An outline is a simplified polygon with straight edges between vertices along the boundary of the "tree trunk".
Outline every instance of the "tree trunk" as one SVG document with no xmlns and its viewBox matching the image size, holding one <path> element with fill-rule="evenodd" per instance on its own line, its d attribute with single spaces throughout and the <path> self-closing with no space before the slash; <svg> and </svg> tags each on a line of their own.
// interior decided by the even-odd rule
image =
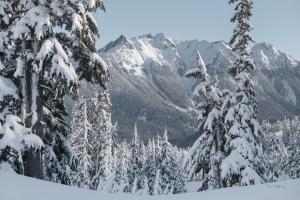
<svg viewBox="0 0 300 200">
<path fill-rule="evenodd" d="M 26 116 L 25 125 L 27 128 L 31 128 L 33 134 L 36 134 L 42 138 L 41 136 L 42 134 L 40 120 L 40 116 L 38 116 L 38 123 L 34 124 L 32 122 L 32 116 L 33 112 L 32 107 L 33 98 L 33 92 L 32 90 L 34 86 L 35 88 L 34 84 L 37 84 L 33 78 L 34 78 L 33 71 L 31 63 L 29 62 L 30 64 L 27 64 L 26 71 L 26 88 L 25 86 L 27 100 L 26 98 Z M 26 176 L 32 177 L 40 179 L 43 179 L 42 164 L 42 152 L 40 151 L 29 150 L 29 151 L 25 153 L 24 158 L 24 171 Z"/>
<path fill-rule="evenodd" d="M 27 152 L 26 152 L 24 156 L 24 174 L 27 176 L 40 179 L 43 179 L 42 169 L 41 165 L 42 167 L 41 151 L 35 151 L 31 150 Z"/>
</svg>

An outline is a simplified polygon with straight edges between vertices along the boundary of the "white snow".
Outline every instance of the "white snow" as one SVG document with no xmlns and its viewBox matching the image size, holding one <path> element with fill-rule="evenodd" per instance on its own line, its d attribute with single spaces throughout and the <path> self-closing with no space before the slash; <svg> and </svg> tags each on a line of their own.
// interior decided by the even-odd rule
<svg viewBox="0 0 300 200">
<path fill-rule="evenodd" d="M 67 55 L 60 43 L 58 42 L 56 38 L 50 38 L 46 40 L 45 40 L 42 45 L 40 50 L 37 56 L 37 59 L 42 60 L 46 58 L 48 54 L 54 54 L 54 55 L 51 61 L 52 63 L 52 67 L 50 73 L 50 77 L 54 74 L 58 75 L 56 76 L 61 76 L 69 82 L 76 82 L 77 80 L 77 76 L 74 68 L 72 64 L 69 60 Z M 39 67 L 41 70 L 43 62 L 40 62 L 40 65 Z"/>
<path fill-rule="evenodd" d="M 9 95 L 13 96 L 14 98 L 18 98 L 17 91 L 17 89 L 15 85 L 11 80 L 6 78 L 2 76 L 0 76 L 0 101 L 2 101 L 4 97 L 4 96 Z"/>
<path fill-rule="evenodd" d="M 72 20 L 73 22 L 72 27 L 72 31 L 77 31 L 81 32 L 82 28 L 83 30 L 82 21 L 83 21 L 80 15 L 74 13 L 72 16 Z"/>
<path fill-rule="evenodd" d="M 96 53 L 92 53 L 90 57 L 93 61 L 94 62 L 95 62 L 99 63 L 102 67 L 104 71 L 107 71 L 108 69 L 106 64 L 104 60 Z"/>
<path fill-rule="evenodd" d="M 3 70 L 4 68 L 4 66 L 1 60 L 0 61 L 0 70 Z M 0 46 L 0 50 L 1 52 L 1 48 Z"/>
<path fill-rule="evenodd" d="M 110 200 L 127 200 L 125 199 L 137 200 L 141 199 L 146 200 L 182 200 L 186 199 L 191 200 L 197 200 L 201 199 L 206 200 L 220 200 L 218 199 L 227 200 L 298 200 L 300 195 L 300 179 L 285 181 L 287 182 L 272 183 L 254 186 L 230 188 L 204 192 L 195 192 L 177 195 L 147 196 L 135 196 L 127 194 L 110 194 L 92 191 L 48 182 L 30 178 L 3 171 L 0 171 L 0 200 L 41 200 L 39 199 L 47 200 L 61 199 L 84 200 L 82 199 L 91 200 L 97 200 L 101 199 Z M 191 187 L 195 188 L 193 183 Z M 187 190 L 191 192 L 191 189 Z"/>
<path fill-rule="evenodd" d="M 0 141 L 0 150 L 6 147 L 7 146 L 9 146 L 13 148 L 18 151 L 20 151 L 25 147 L 39 149 L 43 147 L 44 145 L 42 141 L 38 136 L 31 133 L 29 129 L 25 128 L 20 124 L 21 120 L 17 116 L 13 115 L 7 115 L 5 119 L 5 124 L 4 122 L 2 129 L 3 127 L 4 134 Z"/>
<path fill-rule="evenodd" d="M 17 38 L 23 39 L 23 36 L 28 37 L 30 37 L 30 28 L 34 28 L 35 37 L 39 39 L 41 39 L 44 35 L 46 31 L 45 30 L 45 29 L 50 27 L 50 19 L 49 17 L 47 8 L 43 6 L 38 6 L 31 8 L 26 14 L 26 15 L 21 18 L 16 24 L 16 25 L 12 27 L 13 35 L 14 40 L 15 39 L 19 39 Z"/>
<path fill-rule="evenodd" d="M 263 43 L 259 43 L 254 45 L 252 49 L 252 55 L 257 62 L 257 66 L 269 69 L 277 69 L 281 67 L 285 67 L 289 65 L 290 66 L 295 67 L 298 65 L 298 61 L 285 53 L 280 51 L 271 44 L 264 42 Z"/>
<path fill-rule="evenodd" d="M 29 148 L 39 149 L 43 147 L 44 146 L 43 142 L 37 135 L 33 134 L 26 134 L 28 135 L 24 135 L 23 138 L 24 145 Z"/>
<path fill-rule="evenodd" d="M 17 77 L 15 78 L 23 76 L 24 63 L 22 59 L 19 57 L 16 59 L 17 65 L 16 70 L 14 74 L 14 77 Z"/>
<path fill-rule="evenodd" d="M 131 38 L 130 40 L 123 36 L 118 39 L 123 43 L 115 46 L 108 51 L 113 52 L 115 56 L 111 57 L 109 62 L 116 62 L 123 69 L 137 76 L 145 77 L 144 76 L 143 68 L 154 62 L 162 66 L 166 66 L 172 68 L 178 60 L 179 54 L 172 39 L 166 37 L 162 34 L 158 34 L 154 36 L 150 35 L 146 35 L 138 37 Z"/>
</svg>

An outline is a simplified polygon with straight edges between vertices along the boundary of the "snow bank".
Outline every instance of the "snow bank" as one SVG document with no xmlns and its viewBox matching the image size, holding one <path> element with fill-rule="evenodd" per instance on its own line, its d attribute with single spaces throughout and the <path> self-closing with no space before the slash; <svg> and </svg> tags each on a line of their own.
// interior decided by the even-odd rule
<svg viewBox="0 0 300 200">
<path fill-rule="evenodd" d="M 0 200 L 41 200 L 39 199 L 47 200 L 61 199 L 84 200 L 97 200 L 101 199 L 110 200 L 124 200 L 128 199 L 133 200 L 137 200 L 141 199 L 146 200 L 156 199 L 165 200 L 185 200 L 183 199 L 194 200 L 204 199 L 211 200 L 256 200 L 298 200 L 300 195 L 300 179 L 287 181 L 288 182 L 273 183 L 255 186 L 230 188 L 212 191 L 195 193 L 188 193 L 180 195 L 158 196 L 147 197 L 143 196 L 133 196 L 125 194 L 108 194 L 86 190 L 38 180 L 2 171 L 0 171 Z"/>
</svg>

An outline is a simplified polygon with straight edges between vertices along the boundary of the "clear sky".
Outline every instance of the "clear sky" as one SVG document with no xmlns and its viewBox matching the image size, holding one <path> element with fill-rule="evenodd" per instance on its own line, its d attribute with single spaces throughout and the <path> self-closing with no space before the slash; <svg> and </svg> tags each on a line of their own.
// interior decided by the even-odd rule
<svg viewBox="0 0 300 200">
<path fill-rule="evenodd" d="M 122 34 L 128 37 L 131 37 L 149 33 L 163 33 L 177 40 L 188 40 L 195 39 L 212 41 L 221 40 L 229 41 L 233 27 L 229 20 L 233 13 L 233 7 L 228 5 L 226 0 L 105 0 L 107 11 L 104 13 L 97 13 L 96 18 L 101 30 L 101 37 L 98 46 L 100 47 L 110 41 L 114 40 Z M 254 28 L 253 35 L 256 42 L 260 42 L 265 41 L 274 44 L 276 47 L 300 60 L 300 0 L 254 0 L 254 6 L 252 23 Z"/>
</svg>

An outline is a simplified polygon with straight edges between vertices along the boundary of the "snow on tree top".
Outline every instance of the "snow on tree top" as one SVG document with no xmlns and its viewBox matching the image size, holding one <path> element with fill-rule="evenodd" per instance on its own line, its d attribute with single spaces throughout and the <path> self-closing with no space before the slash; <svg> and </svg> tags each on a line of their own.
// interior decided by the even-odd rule
<svg viewBox="0 0 300 200">
<path fill-rule="evenodd" d="M 202 70 L 206 73 L 207 72 L 205 63 L 204 62 L 200 53 L 199 52 L 198 50 L 197 52 L 197 56 L 198 66 L 202 69 L 204 69 Z"/>
<path fill-rule="evenodd" d="M 208 76 L 206 66 L 202 58 L 202 57 L 198 51 L 197 52 L 197 63 L 198 67 L 190 69 L 186 72 L 185 76 L 189 78 L 191 78 L 191 77 L 204 79 Z"/>
</svg>

